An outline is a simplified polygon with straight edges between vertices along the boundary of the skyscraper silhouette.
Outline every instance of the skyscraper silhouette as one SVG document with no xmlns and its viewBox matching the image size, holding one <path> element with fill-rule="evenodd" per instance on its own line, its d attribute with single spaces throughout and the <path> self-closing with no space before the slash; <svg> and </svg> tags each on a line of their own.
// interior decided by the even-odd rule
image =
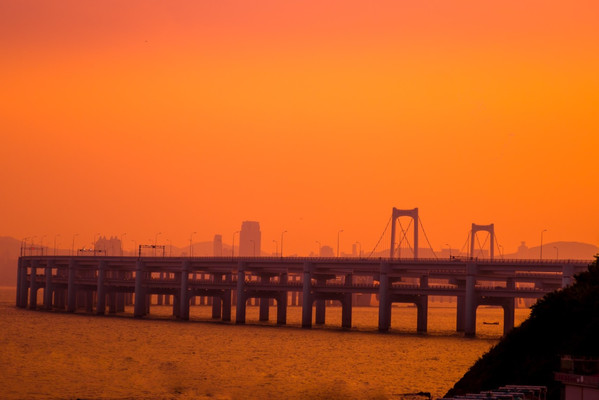
<svg viewBox="0 0 599 400">
<path fill-rule="evenodd" d="M 223 255 L 222 250 L 222 235 L 218 234 L 217 233 L 214 237 L 213 242 L 213 256 L 217 257 L 221 257 Z"/>
<path fill-rule="evenodd" d="M 240 233 L 239 246 L 239 255 L 249 257 L 256 256 L 260 256 L 261 252 L 261 234 L 259 222 L 255 221 L 243 221 Z"/>
</svg>

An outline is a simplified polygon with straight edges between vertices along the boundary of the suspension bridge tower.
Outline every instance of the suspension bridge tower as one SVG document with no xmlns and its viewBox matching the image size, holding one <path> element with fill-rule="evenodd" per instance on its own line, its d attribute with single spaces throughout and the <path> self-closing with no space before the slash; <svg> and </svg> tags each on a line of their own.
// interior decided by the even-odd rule
<svg viewBox="0 0 599 400">
<path fill-rule="evenodd" d="M 474 257 L 475 245 L 475 237 L 477 232 L 481 231 L 485 231 L 489 233 L 490 237 L 490 249 L 489 253 L 490 255 L 490 259 L 493 260 L 494 258 L 494 247 L 495 239 L 494 224 L 484 225 L 480 225 L 472 223 L 471 234 L 470 257 Z"/>
<path fill-rule="evenodd" d="M 418 259 L 418 226 L 419 222 L 418 215 L 418 208 L 411 209 L 405 210 L 401 210 L 394 207 L 392 211 L 392 217 L 391 222 L 392 224 L 391 235 L 390 258 L 394 258 L 395 248 L 396 221 L 399 217 L 405 216 L 409 217 L 413 219 L 413 232 L 414 254 L 414 259 Z M 405 232 L 402 228 L 402 235 L 405 236 Z"/>
</svg>

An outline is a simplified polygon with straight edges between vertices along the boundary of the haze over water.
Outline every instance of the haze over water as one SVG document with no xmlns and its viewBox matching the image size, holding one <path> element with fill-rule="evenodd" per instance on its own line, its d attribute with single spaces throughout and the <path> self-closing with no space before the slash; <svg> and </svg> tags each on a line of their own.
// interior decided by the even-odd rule
<svg viewBox="0 0 599 400">
<path fill-rule="evenodd" d="M 467 339 L 454 332 L 456 309 L 430 307 L 429 312 L 429 334 L 416 335 L 416 309 L 409 307 L 393 307 L 392 331 L 388 334 L 376 333 L 377 307 L 354 307 L 354 327 L 351 332 L 340 330 L 340 307 L 327 307 L 327 326 L 310 330 L 300 329 L 301 307 L 289 307 L 289 327 L 258 324 L 258 307 L 248 307 L 248 326 L 209 322 L 211 307 L 193 306 L 190 323 L 170 320 L 170 307 L 152 307 L 153 319 L 132 319 L 129 308 L 124 316 L 110 317 L 23 310 L 14 307 L 14 289 L 1 289 L 0 316 L 0 346 L 2 354 L 0 358 L 0 384 L 3 399 L 87 398 L 102 399 L 144 398 L 157 399 L 232 398 L 236 399 L 273 398 L 307 399 L 312 398 L 399 399 L 401 394 L 425 391 L 436 397 L 442 396 L 467 370 L 471 364 L 496 343 L 501 333 L 501 325 L 486 325 L 481 322 L 503 321 L 501 311 L 495 308 L 480 307 L 478 314 L 477 338 Z M 529 309 L 516 309 L 517 325 L 528 315 Z"/>
</svg>

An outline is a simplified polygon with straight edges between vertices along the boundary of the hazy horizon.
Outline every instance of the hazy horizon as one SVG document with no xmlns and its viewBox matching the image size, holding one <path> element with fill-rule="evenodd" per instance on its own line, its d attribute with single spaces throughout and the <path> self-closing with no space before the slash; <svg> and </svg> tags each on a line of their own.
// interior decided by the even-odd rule
<svg viewBox="0 0 599 400">
<path fill-rule="evenodd" d="M 495 224 L 498 240 L 507 250 L 526 240 L 529 246 L 539 245 L 543 229 L 545 242 L 572 241 L 599 244 L 596 190 L 599 174 L 595 161 L 599 138 L 599 115 L 596 111 L 599 62 L 598 4 L 591 2 L 558 3 L 509 1 L 499 3 L 402 3 L 383 1 L 368 6 L 356 1 L 284 3 L 270 1 L 248 2 L 82 2 L 70 0 L 52 3 L 33 0 L 3 3 L 0 8 L 0 45 L 4 51 L 0 71 L 4 77 L 0 114 L 4 141 L 0 151 L 0 177 L 6 195 L 0 197 L 1 231 L 19 238 L 35 236 L 69 247 L 75 233 L 81 245 L 91 242 L 95 234 L 126 236 L 127 246 L 159 236 L 183 246 L 195 231 L 195 240 L 209 240 L 218 232 L 230 243 L 242 220 L 261 221 L 264 248 L 273 247 L 285 230 L 285 250 L 290 254 L 310 254 L 318 241 L 334 246 L 340 229 L 342 251 L 349 252 L 353 242 L 372 250 L 394 208 L 417 208 L 433 248 L 460 248 L 472 223 Z"/>
</svg>

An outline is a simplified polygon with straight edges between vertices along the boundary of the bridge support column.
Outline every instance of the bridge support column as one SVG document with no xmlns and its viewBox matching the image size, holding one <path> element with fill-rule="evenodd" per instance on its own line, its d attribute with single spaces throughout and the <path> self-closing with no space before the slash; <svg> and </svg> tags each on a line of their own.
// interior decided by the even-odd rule
<svg viewBox="0 0 599 400">
<path fill-rule="evenodd" d="M 304 263 L 303 279 L 302 306 L 302 328 L 312 328 L 312 296 L 311 273 L 312 265 L 309 263 Z"/>
<path fill-rule="evenodd" d="M 573 280 L 574 270 L 572 265 L 564 265 L 562 268 L 562 288 L 564 288 L 572 284 Z"/>
<path fill-rule="evenodd" d="M 420 295 L 417 305 L 417 333 L 427 333 L 428 315 L 428 295 Z"/>
<path fill-rule="evenodd" d="M 456 320 L 456 331 L 459 332 L 464 332 L 465 324 L 465 296 L 457 296 Z"/>
<path fill-rule="evenodd" d="M 39 267 L 39 263 L 37 260 L 33 260 L 31 264 L 30 281 L 30 285 L 29 296 L 30 294 L 29 308 L 33 310 L 37 309 L 37 268 Z"/>
<path fill-rule="evenodd" d="M 428 313 L 428 295 L 424 295 L 420 295 L 417 305 L 417 333 L 427 333 Z M 424 289 L 428 288 L 428 276 L 420 276 L 420 288 Z"/>
<path fill-rule="evenodd" d="M 43 302 L 45 310 L 51 310 L 52 308 L 53 287 L 52 284 L 52 271 L 54 263 L 52 260 L 48 260 L 45 269 L 45 278 L 44 297 Z"/>
<path fill-rule="evenodd" d="M 476 329 L 476 308 L 477 310 L 475 287 L 476 281 L 477 265 L 474 263 L 468 263 L 466 266 L 467 270 L 466 285 L 465 308 L 465 336 L 474 336 Z"/>
<path fill-rule="evenodd" d="M 269 305 L 270 299 L 268 298 L 260 298 L 259 301 L 260 301 L 259 310 L 259 321 L 268 321 L 269 319 Z M 270 281 L 270 277 L 267 275 L 262 275 L 261 274 L 260 279 L 262 283 L 267 283 Z"/>
<path fill-rule="evenodd" d="M 504 314 L 504 330 L 503 334 L 505 335 L 513 329 L 515 324 L 515 308 L 516 298 L 508 298 L 504 300 L 505 305 L 504 303 L 502 307 Z M 513 279 L 509 278 L 506 282 L 506 288 L 509 289 L 515 290 L 515 283 Z"/>
<path fill-rule="evenodd" d="M 17 273 L 17 277 L 16 298 L 16 306 L 18 307 L 22 307 L 21 304 L 22 304 L 21 300 L 22 284 L 22 265 L 23 263 L 21 258 L 19 256 L 18 262 Z"/>
<path fill-rule="evenodd" d="M 231 321 L 232 295 L 232 289 L 226 289 L 223 291 L 222 306 L 222 321 Z M 226 274 L 226 281 L 231 283 L 231 274 Z"/>
<path fill-rule="evenodd" d="M 181 296 L 180 294 L 180 290 L 175 292 L 172 296 L 172 305 L 173 315 L 175 318 L 179 318 L 180 314 L 180 300 Z M 181 273 L 176 273 L 175 275 L 176 279 L 181 279 L 180 274 Z"/>
<path fill-rule="evenodd" d="M 379 332 L 386 332 L 390 329 L 391 313 L 391 306 L 389 290 L 389 279 L 388 275 L 389 271 L 389 263 L 381 263 L 380 269 L 379 286 Z"/>
<path fill-rule="evenodd" d="M 506 304 L 503 305 L 504 317 L 504 329 L 503 334 L 505 335 L 511 331 L 514 327 L 515 321 L 514 323 L 515 317 L 515 299 L 511 298 L 506 299 Z"/>
<path fill-rule="evenodd" d="M 105 277 L 106 273 L 106 261 L 101 261 L 98 268 L 97 287 L 97 298 L 96 313 L 99 315 L 105 315 L 106 303 Z"/>
<path fill-rule="evenodd" d="M 162 294 L 158 294 L 157 297 L 157 305 L 163 305 L 164 301 L 164 295 Z M 164 280 L 164 273 L 161 272 L 159 275 L 159 278 L 161 281 Z"/>
<path fill-rule="evenodd" d="M 146 298 L 144 288 L 143 289 L 144 268 L 143 261 L 139 260 L 136 263 L 135 288 L 134 313 L 134 317 L 139 318 L 144 316 L 146 311 L 145 302 Z"/>
<path fill-rule="evenodd" d="M 76 306 L 76 297 L 75 276 L 76 272 L 77 264 L 75 260 L 71 259 L 69 262 L 68 275 L 68 283 L 67 306 L 67 312 L 75 312 Z"/>
<path fill-rule="evenodd" d="M 221 317 L 221 298 L 217 296 L 213 296 L 212 299 L 212 319 L 220 319 Z M 218 273 L 213 275 L 213 282 L 218 283 L 222 282 L 222 274 Z"/>
<path fill-rule="evenodd" d="M 236 293 L 237 297 L 236 306 L 236 324 L 245 324 L 246 310 L 246 304 L 245 281 L 245 264 L 241 260 L 238 264 L 237 281 Z"/>
<path fill-rule="evenodd" d="M 183 320 L 188 320 L 190 312 L 190 303 L 188 287 L 189 276 L 190 262 L 189 260 L 184 260 L 182 264 L 181 273 L 180 299 L 179 302 L 180 309 L 178 317 Z M 219 308 L 219 318 L 220 316 L 220 306 Z M 221 306 L 220 305 L 220 301 L 216 302 Z"/>
<path fill-rule="evenodd" d="M 326 301 L 322 299 L 318 299 L 314 302 L 316 303 L 316 307 L 315 324 L 320 325 L 321 325 L 325 324 L 326 308 Z M 325 285 L 326 283 L 326 279 L 320 278 L 317 279 L 317 284 L 320 285 Z"/>
<path fill-rule="evenodd" d="M 342 310 L 342 328 L 351 329 L 352 321 L 352 297 L 353 299 L 352 293 L 347 293 L 343 295 Z M 353 278 L 352 274 L 347 274 L 345 277 L 345 286 L 351 287 Z"/>
<path fill-rule="evenodd" d="M 29 285 L 27 279 L 27 264 L 23 261 L 19 272 L 20 278 L 20 283 L 19 288 L 20 286 L 19 297 L 20 295 L 19 303 L 21 308 L 26 308 L 28 303 L 28 291 Z"/>
<path fill-rule="evenodd" d="M 288 293 L 286 289 L 284 292 L 280 292 L 276 300 L 277 304 L 277 324 L 282 325 L 286 325 L 286 316 L 288 301 Z M 286 285 L 288 280 L 288 273 L 281 273 L 279 281 L 281 285 Z"/>
</svg>

